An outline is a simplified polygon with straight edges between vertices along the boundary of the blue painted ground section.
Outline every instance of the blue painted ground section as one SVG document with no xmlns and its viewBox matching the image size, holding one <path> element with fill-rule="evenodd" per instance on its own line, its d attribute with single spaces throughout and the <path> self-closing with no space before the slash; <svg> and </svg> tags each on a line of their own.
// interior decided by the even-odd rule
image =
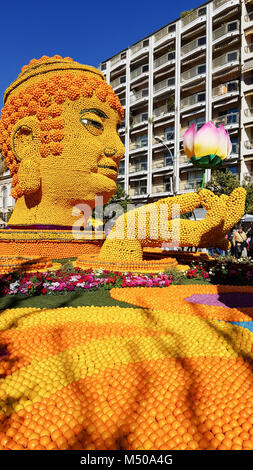
<svg viewBox="0 0 253 470">
<path fill-rule="evenodd" d="M 231 324 L 246 328 L 252 332 L 253 334 L 253 321 L 244 321 L 240 322 L 234 321 L 229 321 L 230 324 L 231 322 Z"/>
<path fill-rule="evenodd" d="M 242 327 L 247 329 L 251 332 L 253 333 L 253 321 L 240 321 L 242 322 L 236 321 L 226 321 L 226 323 L 230 323 L 230 324 Z M 217 320 L 220 321 L 224 321 L 222 320 Z"/>
</svg>

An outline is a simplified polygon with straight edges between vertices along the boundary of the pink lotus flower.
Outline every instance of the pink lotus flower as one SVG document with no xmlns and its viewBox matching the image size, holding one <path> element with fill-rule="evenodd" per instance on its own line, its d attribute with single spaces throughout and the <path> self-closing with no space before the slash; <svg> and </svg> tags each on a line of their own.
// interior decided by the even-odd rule
<svg viewBox="0 0 253 470">
<path fill-rule="evenodd" d="M 189 129 L 185 132 L 183 140 L 184 150 L 188 158 L 190 159 L 193 157 L 200 158 L 204 156 L 211 155 L 215 155 L 219 156 L 222 160 L 226 158 L 230 153 L 232 149 L 232 146 L 229 135 L 222 123 L 218 129 L 211 121 L 203 125 L 196 133 L 195 124 L 192 124 Z"/>
</svg>

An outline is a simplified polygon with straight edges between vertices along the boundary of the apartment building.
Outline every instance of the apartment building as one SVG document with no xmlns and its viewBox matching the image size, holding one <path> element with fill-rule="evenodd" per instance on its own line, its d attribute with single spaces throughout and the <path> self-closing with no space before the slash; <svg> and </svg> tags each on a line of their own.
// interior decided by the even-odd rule
<svg viewBox="0 0 253 470">
<path fill-rule="evenodd" d="M 213 0 L 205 3 L 188 14 L 184 15 L 135 44 L 100 64 L 100 69 L 119 97 L 125 111 L 125 118 L 119 131 L 125 146 L 125 156 L 120 165 L 118 181 L 125 189 L 136 204 L 175 194 L 180 194 L 191 191 L 202 183 L 202 171 L 193 167 L 186 157 L 183 150 L 183 135 L 187 128 L 194 122 L 197 128 L 211 120 L 218 126 L 222 123 L 229 132 L 232 143 L 232 152 L 223 165 L 239 177 L 241 181 L 253 175 L 253 0 Z M 206 170 L 206 179 L 210 178 L 212 170 Z"/>
</svg>

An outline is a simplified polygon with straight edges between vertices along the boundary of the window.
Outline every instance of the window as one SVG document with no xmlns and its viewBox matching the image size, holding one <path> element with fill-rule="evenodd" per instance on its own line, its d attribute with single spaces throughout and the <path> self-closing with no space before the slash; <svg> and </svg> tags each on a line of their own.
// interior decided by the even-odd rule
<svg viewBox="0 0 253 470">
<path fill-rule="evenodd" d="M 205 117 L 199 117 L 194 120 L 190 120 L 188 126 L 189 127 L 194 123 L 197 131 L 198 130 L 205 124 Z"/>
<path fill-rule="evenodd" d="M 231 154 L 238 154 L 239 152 L 239 145 L 238 136 L 236 137 L 232 137 L 230 138 L 232 146 Z"/>
<path fill-rule="evenodd" d="M 204 91 L 203 93 L 201 93 L 197 94 L 197 100 L 198 102 L 202 102 L 205 101 L 206 95 Z"/>
<path fill-rule="evenodd" d="M 147 121 L 148 119 L 148 113 L 142 113 L 141 116 L 142 121 Z"/>
<path fill-rule="evenodd" d="M 233 174 L 237 174 L 238 172 L 238 167 L 237 166 L 233 166 L 229 168 L 229 171 L 233 173 Z"/>
<path fill-rule="evenodd" d="M 170 52 L 168 55 L 168 61 L 174 60 L 175 58 L 175 52 L 173 51 L 174 52 Z"/>
<path fill-rule="evenodd" d="M 148 138 L 147 134 L 142 134 L 144 135 L 136 136 L 135 141 L 136 148 L 145 147 L 147 146 L 148 142 Z"/>
<path fill-rule="evenodd" d="M 125 161 L 121 161 L 120 163 L 119 170 L 119 175 L 123 175 L 125 172 Z"/>
<path fill-rule="evenodd" d="M 137 195 L 145 195 L 147 192 L 147 182 L 146 180 L 142 180 L 140 181 L 135 181 L 134 184 L 134 194 Z"/>
<path fill-rule="evenodd" d="M 225 85 L 227 85 L 227 91 L 229 92 L 238 91 L 239 87 L 239 83 L 236 81 L 231 81 L 233 82 L 229 82 Z"/>
<path fill-rule="evenodd" d="M 236 51 L 234 52 L 228 53 L 227 56 L 227 61 L 230 62 L 236 61 L 238 57 L 238 52 Z"/>
<path fill-rule="evenodd" d="M 148 71 L 149 70 L 149 66 L 148 65 L 144 65 L 143 67 L 142 65 L 142 71 L 143 73 Z"/>
<path fill-rule="evenodd" d="M 121 53 L 121 60 L 125 59 L 126 57 L 126 52 L 122 52 L 124 53 Z"/>
<path fill-rule="evenodd" d="M 167 192 L 171 192 L 172 188 L 171 182 L 171 178 L 169 177 L 165 177 L 164 180 L 164 190 Z"/>
<path fill-rule="evenodd" d="M 149 45 L 149 40 L 147 39 L 148 40 L 144 40 L 143 43 L 143 47 L 148 47 Z"/>
<path fill-rule="evenodd" d="M 146 157 L 142 157 L 142 158 L 136 160 L 135 165 L 135 171 L 146 171 L 147 169 L 147 161 Z"/>
<path fill-rule="evenodd" d="M 206 65 L 204 64 L 199 66 L 198 67 L 198 74 L 204 74 L 206 71 Z"/>
<path fill-rule="evenodd" d="M 169 166 L 173 165 L 173 161 L 172 154 L 170 152 L 166 152 L 165 154 L 164 152 L 164 166 Z"/>
<path fill-rule="evenodd" d="M 169 127 L 164 129 L 164 133 L 166 140 L 174 140 L 174 127 Z"/>
<path fill-rule="evenodd" d="M 120 82 L 121 84 L 126 82 L 126 76 L 121 76 L 120 78 Z"/>
<path fill-rule="evenodd" d="M 170 33 L 175 31 L 176 29 L 176 25 L 174 24 L 169 26 L 168 27 L 168 32 Z"/>
<path fill-rule="evenodd" d="M 187 175 L 187 179 L 189 182 L 193 182 L 202 181 L 203 173 L 202 171 L 189 171 Z"/>
<path fill-rule="evenodd" d="M 144 97 L 148 96 L 148 89 L 145 89 L 141 90 L 141 96 Z"/>
<path fill-rule="evenodd" d="M 125 106 L 126 102 L 126 100 L 127 99 L 124 98 L 120 99 L 120 102 L 122 106 Z"/>
<path fill-rule="evenodd" d="M 198 16 L 202 16 L 206 14 L 206 7 L 205 7 L 198 9 Z"/>
<path fill-rule="evenodd" d="M 101 70 L 105 70 L 106 68 L 106 63 L 105 63 L 101 65 Z"/>
<path fill-rule="evenodd" d="M 206 36 L 204 36 L 198 39 L 198 46 L 201 46 L 206 44 Z"/>
<path fill-rule="evenodd" d="M 228 22 L 227 28 L 228 32 L 230 32 L 234 31 L 238 29 L 238 25 L 237 21 L 229 23 Z"/>
</svg>

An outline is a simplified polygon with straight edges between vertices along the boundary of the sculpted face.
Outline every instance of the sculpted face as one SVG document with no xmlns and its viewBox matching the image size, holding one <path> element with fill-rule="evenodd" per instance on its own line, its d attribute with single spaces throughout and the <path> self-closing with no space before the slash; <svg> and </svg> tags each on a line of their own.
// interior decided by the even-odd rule
<svg viewBox="0 0 253 470">
<path fill-rule="evenodd" d="M 32 60 L 28 66 L 24 66 L 21 73 L 5 92 L 5 105 L 2 111 L 0 123 L 0 143 L 3 155 L 12 177 L 12 195 L 17 201 L 9 224 L 15 226 L 57 226 L 72 227 L 76 220 L 72 209 L 78 204 L 87 204 L 93 210 L 96 196 L 100 196 L 100 202 L 105 204 L 115 192 L 120 161 L 124 154 L 124 146 L 118 134 L 118 129 L 124 113 L 121 105 L 112 88 L 105 83 L 104 76 L 97 69 L 74 62 L 69 58 L 62 59 L 59 55 L 52 58 L 44 57 L 38 60 Z"/>
<path fill-rule="evenodd" d="M 46 192 L 50 191 L 55 201 L 59 198 L 59 190 L 62 198 L 73 204 L 84 202 L 94 205 L 95 196 L 103 196 L 105 204 L 116 190 L 116 182 L 120 161 L 124 154 L 124 146 L 118 134 L 118 127 L 121 121 L 118 113 L 107 104 L 102 102 L 97 97 L 87 98 L 81 98 L 73 102 L 68 100 L 63 104 L 61 116 L 64 120 L 64 138 L 62 142 L 64 147 L 62 153 L 58 156 L 41 159 L 40 168 L 43 184 L 42 189 Z"/>
</svg>

